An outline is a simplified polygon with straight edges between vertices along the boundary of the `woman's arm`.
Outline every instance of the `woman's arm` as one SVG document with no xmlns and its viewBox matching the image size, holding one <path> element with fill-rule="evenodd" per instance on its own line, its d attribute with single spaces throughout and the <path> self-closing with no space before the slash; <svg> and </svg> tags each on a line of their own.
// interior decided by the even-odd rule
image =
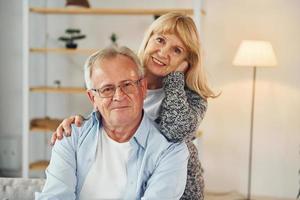
<svg viewBox="0 0 300 200">
<path fill-rule="evenodd" d="M 201 97 L 201 96 L 187 88 L 185 88 L 184 73 L 182 72 L 173 72 L 164 78 L 164 88 L 166 96 L 163 101 L 161 105 L 159 117 L 157 121 L 159 125 L 161 133 L 171 142 L 176 142 L 181 141 L 190 137 L 194 137 L 197 128 L 202 120 L 207 109 L 207 101 Z"/>
</svg>

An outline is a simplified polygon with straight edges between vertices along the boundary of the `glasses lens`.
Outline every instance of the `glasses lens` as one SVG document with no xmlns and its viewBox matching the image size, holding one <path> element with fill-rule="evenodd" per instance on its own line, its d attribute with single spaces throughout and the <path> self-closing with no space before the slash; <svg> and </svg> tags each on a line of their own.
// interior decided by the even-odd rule
<svg viewBox="0 0 300 200">
<path fill-rule="evenodd" d="M 131 94 L 136 92 L 137 87 L 136 87 L 140 80 L 135 81 L 131 81 L 129 80 L 122 83 L 117 86 L 111 85 L 106 86 L 100 89 L 94 91 L 98 91 L 100 97 L 106 98 L 114 96 L 115 93 L 118 87 L 120 87 L 121 91 L 127 94 Z"/>
<path fill-rule="evenodd" d="M 120 86 L 123 92 L 127 93 L 128 94 L 134 93 L 136 91 L 135 82 L 131 81 L 127 81 L 123 83 L 120 85 Z"/>
<path fill-rule="evenodd" d="M 114 95 L 115 91 L 115 87 L 113 86 L 109 86 L 105 87 L 99 90 L 99 95 L 102 97 L 110 97 Z"/>
</svg>

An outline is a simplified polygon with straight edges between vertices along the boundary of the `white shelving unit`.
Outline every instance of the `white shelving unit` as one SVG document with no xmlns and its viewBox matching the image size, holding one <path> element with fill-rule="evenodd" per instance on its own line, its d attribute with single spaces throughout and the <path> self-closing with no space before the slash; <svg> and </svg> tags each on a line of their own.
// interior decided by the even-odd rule
<svg viewBox="0 0 300 200">
<path fill-rule="evenodd" d="M 28 153 L 29 145 L 29 139 L 28 135 L 29 125 L 29 89 L 28 91 L 29 85 L 29 75 L 29 51 L 28 53 L 29 45 L 29 33 L 28 29 L 29 19 L 28 20 L 29 15 L 29 11 L 28 2 L 25 0 L 22 1 L 23 5 L 23 11 L 22 9 L 23 18 L 23 45 L 22 43 L 23 49 L 23 57 L 22 61 L 23 65 L 23 107 L 22 111 L 23 111 L 22 115 L 23 119 L 22 128 L 22 177 L 23 177 L 27 178 L 29 174 L 29 157 Z"/>
<path fill-rule="evenodd" d="M 30 96 L 33 93 L 51 93 L 74 94 L 81 94 L 85 92 L 84 88 L 68 86 L 70 87 L 52 87 L 46 86 L 32 87 L 29 83 L 30 62 L 29 57 L 32 54 L 51 54 L 66 55 L 70 56 L 75 55 L 88 55 L 95 51 L 95 49 L 78 48 L 76 49 L 57 48 L 37 47 L 33 47 L 29 46 L 30 35 L 29 34 L 29 29 L 30 17 L 39 17 L 30 15 L 64 15 L 68 17 L 75 15 L 92 15 L 96 17 L 103 15 L 160 15 L 172 11 L 177 11 L 191 15 L 195 14 L 195 16 L 205 15 L 205 12 L 199 9 L 194 10 L 192 9 L 131 9 L 85 8 L 52 8 L 34 7 L 30 7 L 29 0 L 23 0 L 23 137 L 22 148 L 23 148 L 22 171 L 22 177 L 29 177 L 29 171 L 33 169 L 39 170 L 44 169 L 49 163 L 45 160 L 38 161 L 34 163 L 30 163 L 29 144 L 30 146 L 29 136 L 29 132 L 48 131 L 52 130 L 48 127 L 36 127 L 30 124 Z"/>
</svg>

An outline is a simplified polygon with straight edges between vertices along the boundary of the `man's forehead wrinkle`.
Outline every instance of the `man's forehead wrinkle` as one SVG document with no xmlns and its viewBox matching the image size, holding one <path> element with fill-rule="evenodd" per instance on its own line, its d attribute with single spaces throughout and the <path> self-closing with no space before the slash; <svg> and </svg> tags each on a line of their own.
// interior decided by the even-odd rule
<svg viewBox="0 0 300 200">
<path fill-rule="evenodd" d="M 97 78 L 93 80 L 94 84 L 94 88 L 100 88 L 111 85 L 117 85 L 125 81 L 131 80 L 132 81 L 139 79 L 138 69 L 136 65 L 130 65 L 128 66 L 124 65 L 120 65 L 120 67 L 116 66 L 121 70 L 124 70 L 125 68 L 125 72 L 121 73 L 119 72 L 121 71 L 112 71 L 109 69 L 109 62 L 113 60 L 108 59 L 105 64 L 105 65 L 106 66 L 100 65 L 104 63 L 97 63 L 99 64 L 98 66 L 94 68 L 95 73 L 93 73 L 93 76 L 96 77 L 101 76 L 101 80 Z M 107 68 L 107 70 L 104 69 Z"/>
</svg>

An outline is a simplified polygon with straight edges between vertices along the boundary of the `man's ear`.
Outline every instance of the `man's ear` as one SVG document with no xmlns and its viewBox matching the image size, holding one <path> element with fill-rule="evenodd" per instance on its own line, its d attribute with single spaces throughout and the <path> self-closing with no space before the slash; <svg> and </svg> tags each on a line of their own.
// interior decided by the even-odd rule
<svg viewBox="0 0 300 200">
<path fill-rule="evenodd" d="M 92 104 L 94 107 L 95 100 L 95 96 L 94 91 L 90 90 L 85 91 L 87 92 L 87 95 L 89 100 Z"/>
<path fill-rule="evenodd" d="M 144 98 L 145 100 L 147 93 L 147 82 L 146 78 L 143 78 L 140 83 L 141 83 L 141 86 Z"/>
</svg>

